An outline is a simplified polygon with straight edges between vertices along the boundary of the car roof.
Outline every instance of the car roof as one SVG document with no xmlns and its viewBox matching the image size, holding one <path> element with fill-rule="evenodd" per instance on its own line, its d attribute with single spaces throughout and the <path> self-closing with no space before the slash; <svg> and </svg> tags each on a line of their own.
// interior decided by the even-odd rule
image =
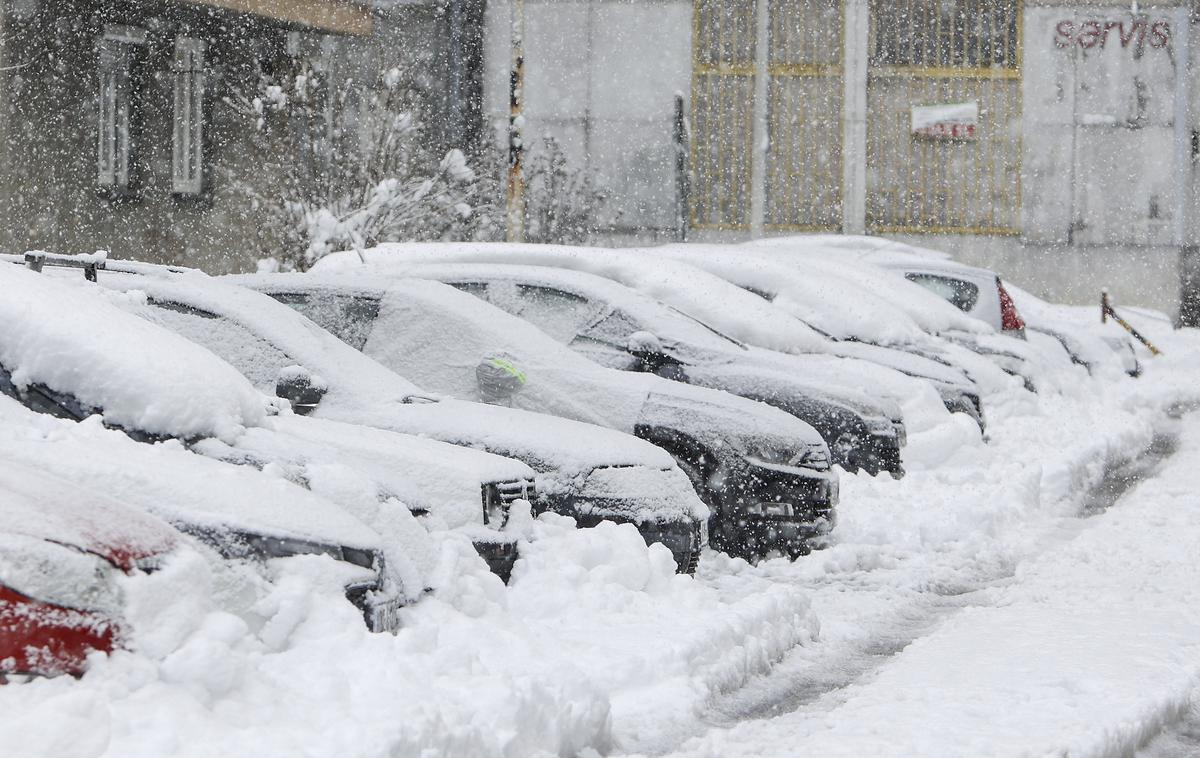
<svg viewBox="0 0 1200 758">
<path fill-rule="evenodd" d="M 151 434 L 186 438 L 208 436 L 231 438 L 245 427 L 260 424 L 266 416 L 265 399 L 237 371 L 205 349 L 117 307 L 109 296 L 77 275 L 69 279 L 0 264 L 0 322 L 0 365 L 9 371 L 16 385 L 39 384 L 72 396 L 87 408 L 100 408 L 107 422 Z"/>
<path fill-rule="evenodd" d="M 823 352 L 829 349 L 824 338 L 805 324 L 759 297 L 707 272 L 681 262 L 646 255 L 639 250 L 500 243 L 392 243 L 365 250 L 330 254 L 313 266 L 313 272 L 332 272 L 408 265 L 416 261 L 439 263 L 463 262 L 531 264 L 579 270 L 612 279 L 671 305 L 698 320 L 744 342 L 786 352 Z"/>
</svg>

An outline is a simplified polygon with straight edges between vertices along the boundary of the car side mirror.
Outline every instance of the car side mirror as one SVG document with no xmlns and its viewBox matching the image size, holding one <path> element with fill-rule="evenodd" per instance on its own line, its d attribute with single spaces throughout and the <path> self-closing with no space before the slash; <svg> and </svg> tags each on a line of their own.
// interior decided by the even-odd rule
<svg viewBox="0 0 1200 758">
<path fill-rule="evenodd" d="M 512 396 L 523 387 L 526 381 L 526 376 L 517 366 L 513 358 L 505 353 L 498 353 L 485 356 L 476 367 L 476 376 L 481 400 L 486 403 L 504 405 L 510 404 Z"/>
<path fill-rule="evenodd" d="M 294 412 L 300 415 L 308 415 L 313 412 L 327 391 L 328 385 L 324 380 L 300 366 L 289 366 L 281 369 L 277 380 L 276 395 L 281 398 L 288 400 Z"/>
</svg>

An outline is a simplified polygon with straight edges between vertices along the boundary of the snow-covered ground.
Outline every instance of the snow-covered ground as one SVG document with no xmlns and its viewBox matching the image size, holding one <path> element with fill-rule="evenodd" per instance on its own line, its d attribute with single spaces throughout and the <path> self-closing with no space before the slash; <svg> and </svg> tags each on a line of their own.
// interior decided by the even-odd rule
<svg viewBox="0 0 1200 758">
<path fill-rule="evenodd" d="M 1080 368 L 1066 367 L 1035 396 L 1015 386 L 985 399 L 990 423 L 986 445 L 971 422 L 957 417 L 910 435 L 905 479 L 843 475 L 840 520 L 832 547 L 794 563 L 778 560 L 755 566 L 707 554 L 695 579 L 676 575 L 665 547 L 646 547 L 633 527 L 609 525 L 579 532 L 552 515 L 530 524 L 530 540 L 507 588 L 489 573 L 463 537 L 443 537 L 440 589 L 405 611 L 404 628 L 395 636 L 369 634 L 318 556 L 283 560 L 273 567 L 275 581 L 189 553 L 154 574 L 127 579 L 132 650 L 97 659 L 83 679 L 38 680 L 0 687 L 0 745 L 19 745 L 22 756 L 327 755 L 352 756 L 682 753 L 692 755 L 1122 755 L 1169 728 L 1148 751 L 1187 743 L 1191 696 L 1200 690 L 1200 588 L 1194 567 L 1200 539 L 1200 417 L 1170 411 L 1200 401 L 1200 335 L 1158 333 L 1164 351 L 1140 380 L 1089 379 Z M 1115 471 L 1137 471 L 1145 480 L 1124 493 Z M 231 609 L 246 607 L 252 593 L 255 621 Z"/>
</svg>

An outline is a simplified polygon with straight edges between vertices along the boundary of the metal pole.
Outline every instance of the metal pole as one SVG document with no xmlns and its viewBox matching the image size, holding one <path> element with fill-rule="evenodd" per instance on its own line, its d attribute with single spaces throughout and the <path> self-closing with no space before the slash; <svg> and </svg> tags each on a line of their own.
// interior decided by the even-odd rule
<svg viewBox="0 0 1200 758">
<path fill-rule="evenodd" d="M 674 101 L 675 110 L 673 139 L 676 155 L 675 169 L 676 173 L 676 236 L 678 241 L 687 241 L 690 185 L 688 171 L 688 153 L 686 119 L 684 98 L 682 94 L 676 94 Z"/>
<path fill-rule="evenodd" d="M 524 0 L 513 0 L 512 35 L 512 57 L 510 73 L 510 112 L 508 140 L 507 213 L 507 229 L 506 238 L 508 242 L 523 242 L 525 238 L 525 182 L 523 174 L 524 78 Z"/>
<path fill-rule="evenodd" d="M 1180 307 L 1178 321 L 1181 326 L 1200 326 L 1200 255 L 1195 245 L 1190 244 L 1189 213 L 1193 191 L 1192 128 L 1190 114 L 1190 42 L 1191 12 L 1190 7 L 1175 8 L 1172 21 L 1172 51 L 1175 65 L 1174 120 L 1174 197 L 1173 242 L 1179 252 L 1178 264 L 1180 279 Z"/>
</svg>

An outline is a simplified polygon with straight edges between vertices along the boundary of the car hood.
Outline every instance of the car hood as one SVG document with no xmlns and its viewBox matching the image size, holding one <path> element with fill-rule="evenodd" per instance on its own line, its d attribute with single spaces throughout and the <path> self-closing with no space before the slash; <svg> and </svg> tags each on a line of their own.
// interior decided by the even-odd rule
<svg viewBox="0 0 1200 758">
<path fill-rule="evenodd" d="M 122 570 L 131 571 L 142 561 L 171 551 L 178 543 L 178 533 L 164 522 L 105 496 L 91 488 L 77 485 L 48 475 L 30 466 L 6 458 L 0 461 L 0 534 L 15 534 L 58 543 L 100 556 Z"/>
<path fill-rule="evenodd" d="M 248 467 L 233 466 L 194 454 L 175 441 L 150 445 L 135 441 L 120 432 L 104 427 L 96 416 L 80 424 L 32 412 L 10 398 L 0 396 L 0 459 L 18 462 L 157 516 L 188 531 L 237 532 L 372 550 L 381 546 L 378 535 L 357 519 L 327 501 L 278 476 L 272 476 Z"/>
<path fill-rule="evenodd" d="M 442 399 L 436 402 L 388 402 L 369 407 L 344 406 L 318 409 L 318 415 L 350 423 L 368 425 L 479 449 L 518 460 L 541 473 L 557 473 L 569 477 L 588 473 L 599 466 L 644 465 L 659 468 L 673 467 L 673 459 L 662 450 L 629 434 L 595 425 L 515 408 L 451 399 Z"/>
</svg>

